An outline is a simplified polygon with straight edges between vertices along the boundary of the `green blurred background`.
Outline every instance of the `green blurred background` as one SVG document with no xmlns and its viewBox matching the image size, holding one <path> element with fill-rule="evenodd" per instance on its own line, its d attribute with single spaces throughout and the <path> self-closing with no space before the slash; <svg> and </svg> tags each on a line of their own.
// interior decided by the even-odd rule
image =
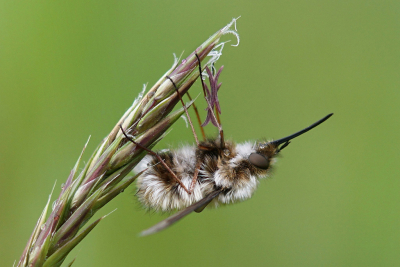
<svg viewBox="0 0 400 267">
<path fill-rule="evenodd" d="M 246 202 L 189 216 L 178 224 L 159 234 L 144 238 L 136 237 L 139 232 L 167 216 L 143 212 L 134 196 L 134 186 L 118 197 L 97 214 L 96 218 L 118 208 L 115 212 L 100 224 L 70 255 L 69 260 L 77 256 L 76 266 L 400 266 L 400 184 L 398 166 L 399 159 L 400 93 L 400 1 L 328 1 L 0 1 L 0 8 L 0 239 L 0 266 L 11 266 L 20 256 L 55 181 L 57 195 L 75 162 L 88 136 L 93 135 L 85 159 L 130 105 L 145 83 L 153 84 L 172 64 L 172 52 L 187 55 L 209 36 L 229 22 L 233 17 L 242 16 L 237 24 L 241 39 L 240 47 L 226 46 L 218 65 L 226 65 L 219 81 L 224 81 L 220 94 L 223 124 L 226 136 L 238 142 L 264 137 L 279 138 L 301 129 L 331 112 L 336 113 L 330 120 L 295 141 L 285 150 L 272 179 L 263 180 L 254 197 Z M 157 148 L 176 147 L 194 140 L 181 119 Z M 192 90 L 194 96 L 201 91 L 198 82 Z M 215 129 L 208 128 L 210 134 L 216 133 Z M 224 40 L 235 38 L 227 35 Z"/>
</svg>

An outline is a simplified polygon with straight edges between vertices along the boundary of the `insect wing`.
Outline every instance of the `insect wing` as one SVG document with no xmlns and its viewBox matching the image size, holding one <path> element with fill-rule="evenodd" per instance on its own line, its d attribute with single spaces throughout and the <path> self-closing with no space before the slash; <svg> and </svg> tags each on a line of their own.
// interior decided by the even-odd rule
<svg viewBox="0 0 400 267">
<path fill-rule="evenodd" d="M 201 200 L 182 210 L 162 221 L 150 228 L 141 232 L 140 235 L 143 236 L 150 235 L 160 231 L 170 226 L 176 222 L 183 218 L 192 212 L 199 209 L 204 207 L 208 204 L 223 191 L 221 190 L 217 190 L 207 196 Z"/>
<path fill-rule="evenodd" d="M 210 199 L 201 206 L 194 210 L 197 214 L 198 213 L 202 212 L 205 208 L 213 199 Z"/>
</svg>

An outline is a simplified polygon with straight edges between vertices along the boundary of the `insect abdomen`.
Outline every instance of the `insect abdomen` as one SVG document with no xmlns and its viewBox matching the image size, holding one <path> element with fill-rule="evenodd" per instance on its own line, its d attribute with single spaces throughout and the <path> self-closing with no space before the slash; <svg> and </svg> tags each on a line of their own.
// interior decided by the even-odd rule
<svg viewBox="0 0 400 267">
<path fill-rule="evenodd" d="M 156 157 L 147 155 L 142 162 L 134 171 L 141 171 L 148 168 L 138 179 L 137 186 L 138 187 L 137 196 L 140 202 L 147 208 L 159 211 L 170 211 L 176 209 L 182 209 L 202 199 L 205 192 L 209 192 L 212 187 L 210 181 L 204 183 L 200 178 L 195 185 L 192 193 L 188 194 L 179 184 L 168 170 L 163 165 L 159 163 Z M 158 154 L 187 188 L 190 188 L 195 169 L 196 162 L 195 147 L 184 147 L 174 152 L 169 151 L 159 152 Z"/>
</svg>

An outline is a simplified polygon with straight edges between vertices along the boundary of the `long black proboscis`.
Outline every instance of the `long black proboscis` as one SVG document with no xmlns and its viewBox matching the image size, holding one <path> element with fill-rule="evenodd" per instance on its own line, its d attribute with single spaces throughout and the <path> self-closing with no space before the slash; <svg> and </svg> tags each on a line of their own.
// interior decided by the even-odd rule
<svg viewBox="0 0 400 267">
<path fill-rule="evenodd" d="M 283 138 L 276 140 L 272 141 L 271 144 L 278 146 L 281 144 L 286 143 L 292 139 L 297 137 L 305 133 L 319 125 L 325 121 L 333 115 L 333 113 L 331 113 L 329 114 L 323 118 L 309 126 L 293 134 Z M 281 150 L 283 148 L 282 146 Z"/>
<path fill-rule="evenodd" d="M 199 201 L 184 209 L 171 216 L 155 225 L 148 229 L 141 232 L 139 236 L 144 236 L 153 234 L 162 230 L 168 227 L 181 219 L 197 209 L 202 207 L 216 197 L 223 191 L 221 190 L 216 190 L 205 197 Z"/>
</svg>

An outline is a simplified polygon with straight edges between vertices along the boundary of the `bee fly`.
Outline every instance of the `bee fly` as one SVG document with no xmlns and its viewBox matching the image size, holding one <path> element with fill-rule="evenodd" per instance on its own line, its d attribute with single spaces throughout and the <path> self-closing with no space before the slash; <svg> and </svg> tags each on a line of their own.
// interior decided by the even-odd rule
<svg viewBox="0 0 400 267">
<path fill-rule="evenodd" d="M 260 179 L 267 176 L 279 152 L 290 144 L 290 140 L 307 132 L 327 120 L 333 113 L 326 116 L 303 130 L 278 140 L 250 142 L 239 144 L 229 141 L 225 141 L 219 117 L 220 109 L 217 96 L 217 92 L 221 84 L 216 83 L 223 66 L 214 77 L 208 67 L 206 67 L 210 82 L 211 92 L 203 81 L 200 60 L 196 54 L 199 63 L 200 79 L 202 83 L 204 95 L 207 102 L 207 117 L 204 123 L 200 126 L 204 140 L 199 142 L 186 109 L 183 104 L 198 146 L 186 146 L 173 151 L 168 150 L 154 152 L 137 143 L 120 128 L 127 139 L 149 152 L 147 156 L 141 161 L 135 169 L 136 173 L 143 172 L 138 178 L 137 185 L 138 189 L 136 194 L 139 200 L 146 208 L 158 211 L 164 211 L 181 210 L 175 214 L 141 233 L 141 235 L 149 235 L 164 229 L 181 219 L 193 211 L 200 212 L 207 206 L 217 207 L 222 204 L 229 204 L 239 202 L 250 198 L 256 189 Z M 212 139 L 206 139 L 203 128 L 210 120 L 219 130 L 219 137 Z M 183 102 L 175 84 L 171 78 L 166 76 L 174 85 L 182 104 Z M 197 116 L 200 121 L 196 107 L 194 106 Z"/>
</svg>

